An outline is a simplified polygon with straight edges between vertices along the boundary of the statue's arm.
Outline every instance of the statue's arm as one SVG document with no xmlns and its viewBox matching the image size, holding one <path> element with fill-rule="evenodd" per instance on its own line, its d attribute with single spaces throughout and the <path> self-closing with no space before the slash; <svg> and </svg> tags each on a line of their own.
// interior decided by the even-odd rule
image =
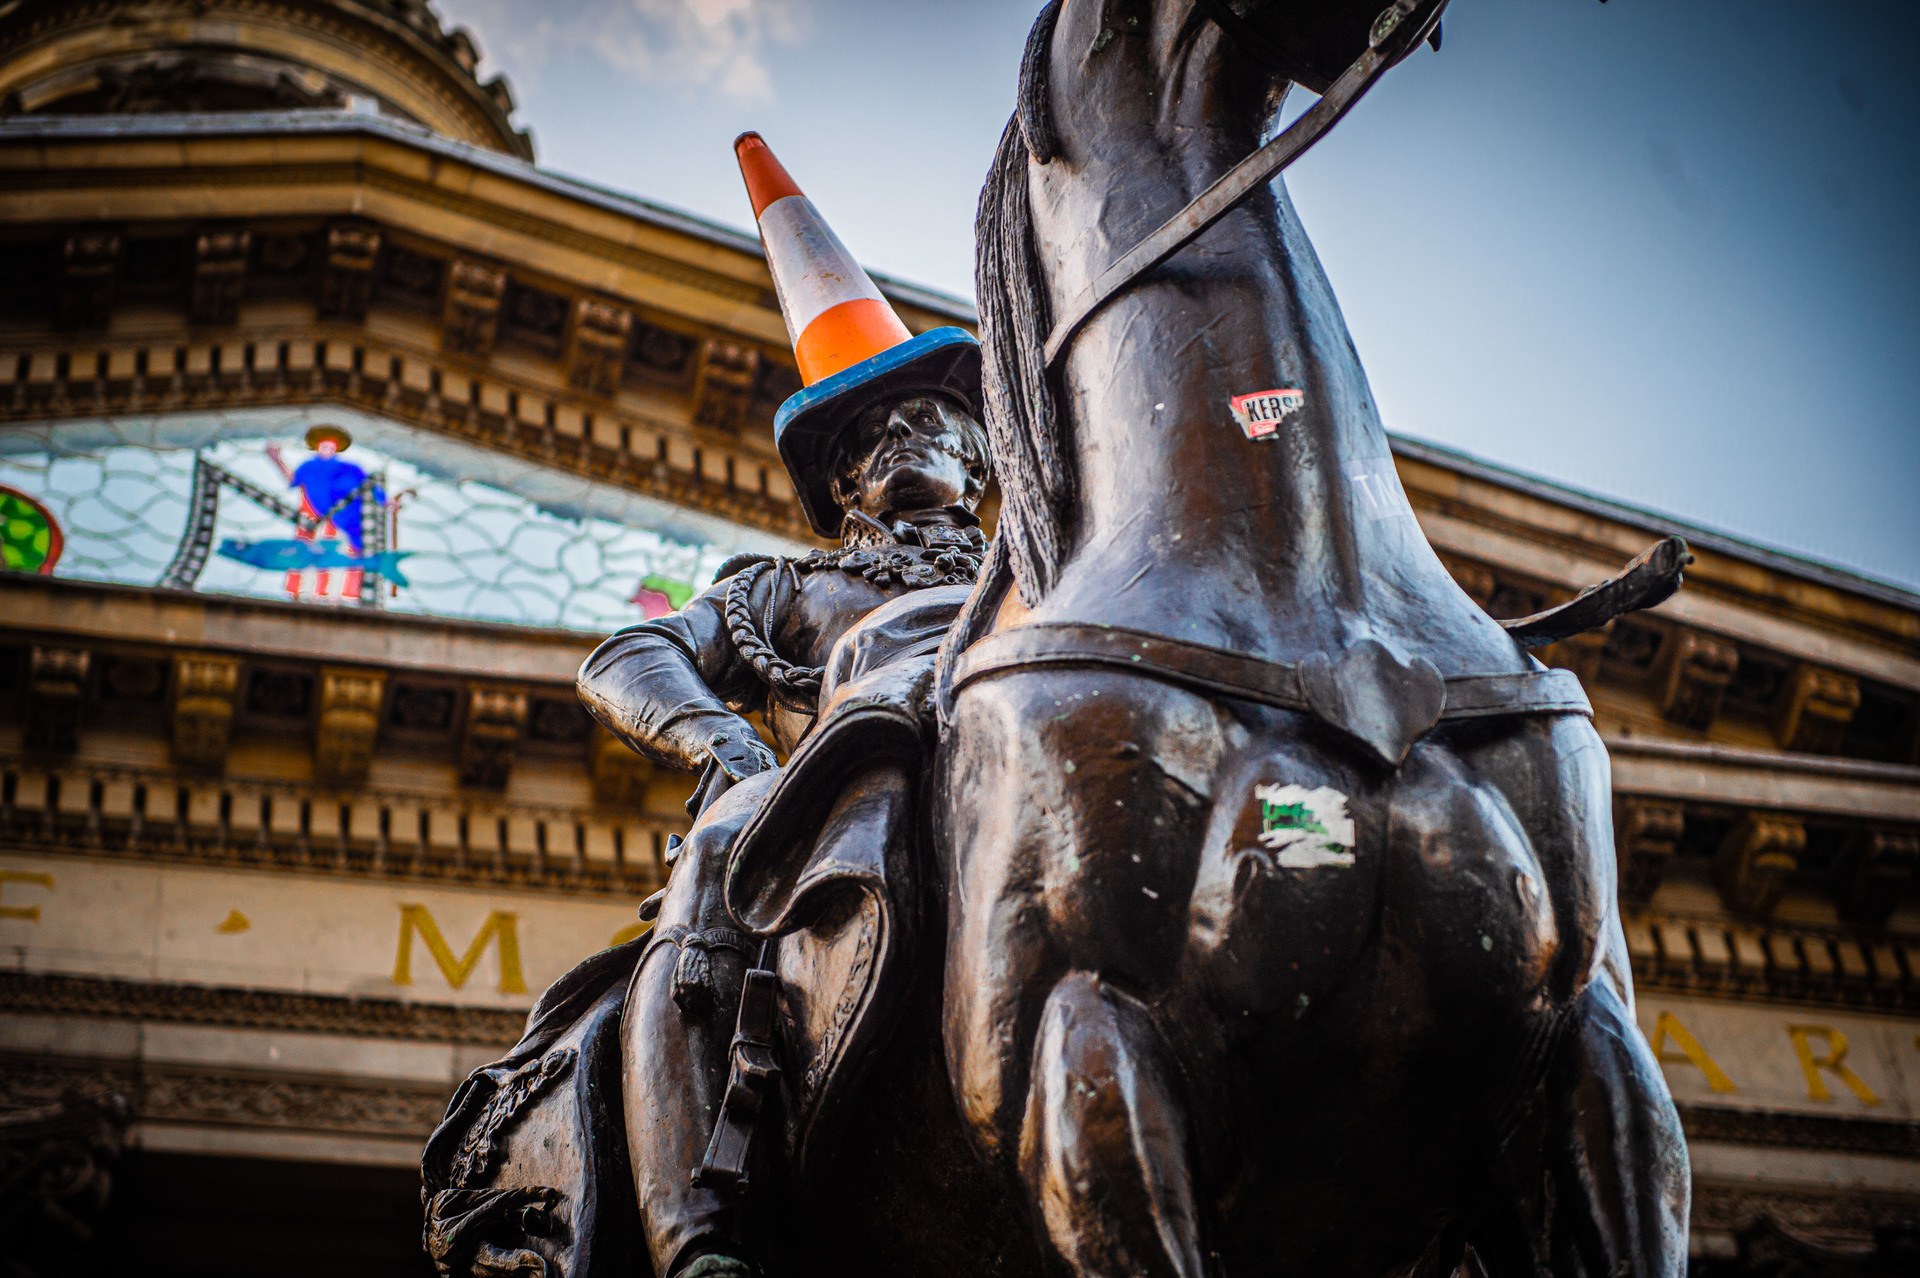
<svg viewBox="0 0 1920 1278">
<path fill-rule="evenodd" d="M 772 763 L 772 757 L 742 714 L 760 707 L 766 689 L 732 641 L 723 609 L 728 582 L 722 582 L 697 597 L 676 613 L 626 628 L 609 637 L 583 662 L 576 684 L 584 705 L 602 725 L 640 753 L 664 765 L 699 772 L 718 760 L 730 775 L 749 775 Z M 770 588 L 763 576 L 751 598 L 756 615 L 763 615 Z"/>
</svg>

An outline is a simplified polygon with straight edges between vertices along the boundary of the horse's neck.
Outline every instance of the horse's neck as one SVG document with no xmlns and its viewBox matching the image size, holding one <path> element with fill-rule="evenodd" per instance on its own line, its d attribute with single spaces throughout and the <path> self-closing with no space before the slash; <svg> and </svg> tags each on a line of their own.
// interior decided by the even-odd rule
<svg viewBox="0 0 1920 1278">
<path fill-rule="evenodd" d="M 1364 633 L 1404 633 L 1423 625 L 1433 607 L 1484 623 L 1432 554 L 1406 502 L 1366 380 L 1330 287 L 1290 203 L 1277 186 L 1262 192 L 1105 307 L 1078 335 L 1062 365 L 1059 405 L 1075 443 L 1078 521 L 1075 551 L 1041 613 L 1147 625 L 1279 656 L 1338 645 Z M 1035 225 L 1057 317 L 1088 281 L 1258 144 L 1257 104 L 1247 104 L 1238 130 L 1179 113 L 1219 113 L 1216 33 L 1195 40 L 1158 94 L 1190 96 L 1067 145 L 1067 156 L 1033 170 Z M 1233 411 L 1237 397 L 1286 388 L 1302 391 L 1301 402 L 1256 440 Z M 1104 71 L 1097 56 L 1077 62 L 1083 77 L 1128 74 L 1118 58 Z M 1126 85 L 1088 83 L 1089 99 L 1124 99 Z M 1253 406 L 1252 430 L 1268 425 L 1271 403 Z M 1481 628 L 1477 649 L 1502 648 L 1496 632 Z"/>
</svg>

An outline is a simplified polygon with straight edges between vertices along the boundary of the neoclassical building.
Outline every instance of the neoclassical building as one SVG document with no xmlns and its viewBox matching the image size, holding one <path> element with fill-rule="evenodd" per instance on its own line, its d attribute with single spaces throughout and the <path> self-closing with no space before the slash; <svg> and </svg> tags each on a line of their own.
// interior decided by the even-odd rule
<svg viewBox="0 0 1920 1278">
<path fill-rule="evenodd" d="M 770 438 L 773 410 L 799 384 L 759 246 L 753 237 L 540 169 L 503 81 L 477 79 L 475 43 L 418 0 L 23 0 L 0 8 L 0 1099 L 0 1250 L 30 1273 L 257 1274 L 420 1274 L 417 1150 L 459 1079 L 511 1042 L 538 992 L 579 958 L 635 932 L 691 786 L 599 734 L 573 697 L 573 671 L 603 633 L 677 605 L 735 551 L 812 545 Z M 1913 1272 L 1920 1187 L 1920 596 L 1403 440 L 1399 471 L 1423 527 L 1468 592 L 1498 617 L 1525 615 L 1603 578 L 1661 534 L 1685 534 L 1698 559 L 1676 599 L 1546 654 L 1588 683 L 1613 758 L 1618 867 L 1645 1031 L 1683 1108 L 1695 1166 L 1694 1268 L 1703 1276 Z M 965 301 L 883 279 L 911 328 L 973 322 Z"/>
</svg>

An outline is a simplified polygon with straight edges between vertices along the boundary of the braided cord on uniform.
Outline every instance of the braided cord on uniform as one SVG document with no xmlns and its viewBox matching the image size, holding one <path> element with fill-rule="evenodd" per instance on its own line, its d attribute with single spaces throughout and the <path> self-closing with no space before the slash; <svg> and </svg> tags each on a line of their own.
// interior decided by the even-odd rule
<svg viewBox="0 0 1920 1278">
<path fill-rule="evenodd" d="M 737 574 L 727 588 L 724 610 L 730 636 L 738 651 L 767 685 L 771 693 L 788 708 L 804 713 L 813 713 L 824 670 L 821 666 L 808 667 L 798 666 L 781 658 L 772 645 L 769 626 L 756 625 L 751 613 L 750 598 L 753 588 L 766 573 L 775 567 L 775 561 L 762 561 Z"/>
</svg>

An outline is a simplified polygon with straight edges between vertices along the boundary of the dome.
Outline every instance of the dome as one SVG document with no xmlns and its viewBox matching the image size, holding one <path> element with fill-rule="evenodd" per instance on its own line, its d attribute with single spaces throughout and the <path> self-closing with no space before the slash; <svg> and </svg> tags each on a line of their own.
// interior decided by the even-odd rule
<svg viewBox="0 0 1920 1278">
<path fill-rule="evenodd" d="M 0 116 L 237 112 L 292 110 L 361 110 L 410 121 L 450 138 L 531 160 L 532 140 L 510 121 L 514 101 L 503 78 L 477 79 L 478 50 L 465 30 L 447 30 L 426 0 L 20 0 L 0 6 Z"/>
</svg>

